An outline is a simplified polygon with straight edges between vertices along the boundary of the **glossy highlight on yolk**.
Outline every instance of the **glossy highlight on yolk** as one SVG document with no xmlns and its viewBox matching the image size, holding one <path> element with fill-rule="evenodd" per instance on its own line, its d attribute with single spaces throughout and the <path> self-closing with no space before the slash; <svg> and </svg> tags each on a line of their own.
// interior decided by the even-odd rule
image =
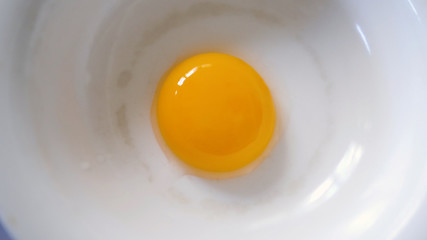
<svg viewBox="0 0 427 240">
<path fill-rule="evenodd" d="M 156 102 L 154 106 L 159 130 L 166 144 L 178 158 L 191 167 L 203 171 L 221 173 L 236 171 L 249 165 L 260 157 L 270 142 L 275 128 L 275 113 L 273 101 L 268 88 L 257 72 L 245 62 L 235 57 L 220 53 L 204 53 L 187 59 L 170 70 L 159 87 Z"/>
</svg>

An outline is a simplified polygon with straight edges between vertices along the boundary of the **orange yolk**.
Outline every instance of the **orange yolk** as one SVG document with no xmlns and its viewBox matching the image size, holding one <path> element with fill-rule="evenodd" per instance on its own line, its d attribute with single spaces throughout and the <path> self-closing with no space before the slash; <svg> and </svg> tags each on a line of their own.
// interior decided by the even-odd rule
<svg viewBox="0 0 427 240">
<path fill-rule="evenodd" d="M 157 98 L 156 113 L 158 127 L 165 142 L 175 155 L 189 166 L 202 171 L 222 173 L 235 171 L 248 165 L 260 157 L 270 142 L 275 128 L 275 113 L 273 101 L 268 88 L 257 72 L 250 66 L 240 59 L 229 55 L 217 53 L 207 53 L 194 56 L 182 62 L 170 70 L 164 81 L 159 87 Z"/>
</svg>

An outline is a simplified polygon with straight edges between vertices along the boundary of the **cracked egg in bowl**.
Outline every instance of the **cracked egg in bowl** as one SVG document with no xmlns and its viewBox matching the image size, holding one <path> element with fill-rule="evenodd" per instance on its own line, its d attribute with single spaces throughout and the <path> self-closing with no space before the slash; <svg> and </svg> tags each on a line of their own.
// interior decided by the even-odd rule
<svg viewBox="0 0 427 240">
<path fill-rule="evenodd" d="M 0 217 L 12 237 L 17 240 L 132 239 L 314 239 L 423 239 L 427 234 L 419 223 L 426 219 L 423 212 L 427 190 L 426 135 L 427 74 L 425 70 L 427 52 L 426 7 L 422 0 L 367 1 L 298 0 L 220 0 L 216 1 L 194 0 L 86 0 L 64 1 L 42 0 L 0 1 L 0 76 L 1 116 L 0 187 Z"/>
</svg>

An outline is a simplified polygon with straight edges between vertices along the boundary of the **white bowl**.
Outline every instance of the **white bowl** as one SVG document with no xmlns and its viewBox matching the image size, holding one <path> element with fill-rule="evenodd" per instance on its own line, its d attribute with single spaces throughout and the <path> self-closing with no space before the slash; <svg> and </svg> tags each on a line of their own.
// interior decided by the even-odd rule
<svg viewBox="0 0 427 240">
<path fill-rule="evenodd" d="M 427 67 L 427 6 L 424 0 L 321 0 L 230 0 L 207 1 L 203 0 L 83 0 L 65 1 L 43 0 L 2 0 L 0 4 L 0 110 L 0 209 L 1 219 L 17 240 L 128 239 L 341 239 L 424 239 L 427 234 L 421 222 L 426 221 L 427 157 Z M 283 133 L 269 157 L 253 173 L 240 178 L 216 181 L 185 175 L 165 157 L 154 136 L 150 120 L 150 109 L 156 85 L 162 74 L 175 62 L 198 53 L 214 51 L 231 54 L 244 59 L 262 75 L 270 88 L 277 107 Z"/>
</svg>

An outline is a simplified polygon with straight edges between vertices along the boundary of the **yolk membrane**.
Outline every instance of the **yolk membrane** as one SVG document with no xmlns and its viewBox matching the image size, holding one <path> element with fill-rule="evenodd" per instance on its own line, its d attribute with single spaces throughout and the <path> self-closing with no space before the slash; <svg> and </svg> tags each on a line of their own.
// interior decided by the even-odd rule
<svg viewBox="0 0 427 240">
<path fill-rule="evenodd" d="M 243 168 L 258 159 L 267 147 L 273 135 L 275 127 L 275 113 L 273 101 L 268 88 L 261 77 L 250 65 L 235 57 L 220 53 L 206 53 L 191 57 L 172 68 L 159 86 L 155 108 L 158 127 L 163 138 L 167 145 L 177 157 L 191 167 L 204 171 L 221 173 L 234 171 Z"/>
</svg>

